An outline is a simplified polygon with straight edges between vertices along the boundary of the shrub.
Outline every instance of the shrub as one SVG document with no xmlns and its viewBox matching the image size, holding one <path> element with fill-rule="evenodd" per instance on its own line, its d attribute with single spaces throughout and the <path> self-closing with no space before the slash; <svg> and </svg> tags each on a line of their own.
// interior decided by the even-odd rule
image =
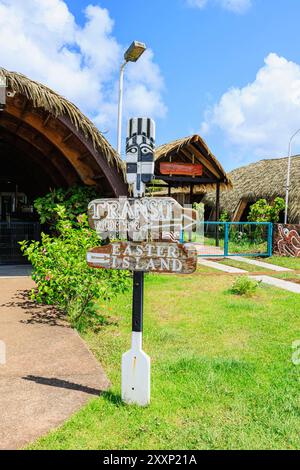
<svg viewBox="0 0 300 470">
<path fill-rule="evenodd" d="M 269 205 L 265 199 L 261 199 L 251 206 L 250 211 L 248 218 L 249 222 L 270 222 L 277 223 L 280 218 L 280 213 L 285 209 L 285 202 L 283 198 L 277 197 L 274 201 L 273 205 Z"/>
<path fill-rule="evenodd" d="M 35 209 L 39 215 L 41 224 L 48 224 L 51 229 L 55 229 L 57 222 L 59 222 L 59 208 L 63 206 L 65 217 L 69 220 L 76 224 L 77 218 L 80 214 L 86 213 L 89 202 L 97 197 L 97 194 L 95 188 L 91 188 L 84 186 L 75 186 L 66 190 L 62 189 L 55 189 L 45 196 L 35 200 L 34 205 Z"/>
<path fill-rule="evenodd" d="M 58 206 L 56 210 L 58 219 L 56 229 L 58 233 L 57 238 L 43 233 L 41 242 L 29 242 L 25 241 L 20 243 L 23 252 L 33 266 L 33 279 L 38 287 L 32 293 L 32 300 L 42 303 L 55 306 L 67 314 L 72 326 L 82 331 L 88 327 L 97 327 L 106 320 L 99 312 L 98 304 L 100 299 L 105 302 L 112 298 L 116 294 L 128 289 L 130 276 L 128 272 L 96 269 L 89 267 L 86 262 L 86 254 L 88 249 L 101 245 L 96 233 L 89 228 L 86 214 L 77 218 L 75 227 L 67 218 L 65 207 Z"/>
<path fill-rule="evenodd" d="M 220 216 L 219 221 L 222 222 L 230 222 L 231 220 L 230 215 L 227 211 L 223 211 Z"/>
<path fill-rule="evenodd" d="M 254 294 L 260 284 L 260 282 L 255 281 L 247 277 L 243 276 L 236 279 L 231 288 L 230 291 L 232 294 L 242 296 L 250 296 Z"/>
</svg>

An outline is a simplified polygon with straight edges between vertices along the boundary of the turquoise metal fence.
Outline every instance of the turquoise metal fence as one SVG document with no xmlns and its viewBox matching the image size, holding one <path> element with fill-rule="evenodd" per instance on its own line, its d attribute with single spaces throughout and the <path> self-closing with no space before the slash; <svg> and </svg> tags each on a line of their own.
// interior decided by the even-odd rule
<svg viewBox="0 0 300 470">
<path fill-rule="evenodd" d="M 249 257 L 268 257 L 272 256 L 273 235 L 273 223 L 255 222 L 200 222 L 197 227 L 197 231 L 193 235 L 182 233 L 182 241 L 188 241 L 194 243 L 196 246 L 200 257 L 234 257 L 238 256 Z"/>
</svg>

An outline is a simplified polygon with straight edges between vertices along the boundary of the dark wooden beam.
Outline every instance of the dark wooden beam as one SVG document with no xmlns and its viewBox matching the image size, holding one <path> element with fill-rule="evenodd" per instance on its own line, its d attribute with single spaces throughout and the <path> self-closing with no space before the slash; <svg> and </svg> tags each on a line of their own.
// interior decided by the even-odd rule
<svg viewBox="0 0 300 470">
<path fill-rule="evenodd" d="M 51 118 L 50 112 L 46 117 L 44 121 L 43 122 L 43 127 L 46 127 L 48 123 Z"/>
<path fill-rule="evenodd" d="M 220 183 L 217 184 L 216 193 L 216 221 L 217 223 L 220 219 Z M 218 248 L 220 244 L 219 237 L 219 227 L 220 226 L 216 225 L 216 245 Z"/>
<path fill-rule="evenodd" d="M 193 202 L 194 188 L 194 187 L 193 183 L 192 185 L 191 183 L 190 190 L 190 203 L 192 206 Z"/>
<path fill-rule="evenodd" d="M 90 152 L 87 152 L 85 153 L 78 158 L 81 162 L 83 162 L 89 159 L 90 155 Z"/>
<path fill-rule="evenodd" d="M 102 175 L 98 175 L 93 177 L 92 179 L 96 181 L 100 181 L 107 178 L 105 176 L 103 173 Z"/>
<path fill-rule="evenodd" d="M 172 183 L 173 182 L 178 183 L 182 183 L 183 185 L 187 184 L 187 185 L 191 184 L 195 185 L 200 184 L 198 185 L 205 184 L 217 184 L 222 182 L 218 179 L 212 178 L 192 177 L 174 176 L 156 175 L 156 178 L 160 180 Z"/>
<path fill-rule="evenodd" d="M 73 133 L 69 133 L 62 139 L 62 143 L 65 143 L 69 141 L 74 135 Z"/>
</svg>

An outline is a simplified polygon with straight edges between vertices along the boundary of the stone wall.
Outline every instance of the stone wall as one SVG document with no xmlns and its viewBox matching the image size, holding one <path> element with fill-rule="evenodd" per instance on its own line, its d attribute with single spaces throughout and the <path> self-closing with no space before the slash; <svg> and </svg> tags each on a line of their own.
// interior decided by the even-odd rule
<svg viewBox="0 0 300 470">
<path fill-rule="evenodd" d="M 300 225 L 294 225 L 274 224 L 273 247 L 273 254 L 281 256 L 300 257 Z"/>
</svg>

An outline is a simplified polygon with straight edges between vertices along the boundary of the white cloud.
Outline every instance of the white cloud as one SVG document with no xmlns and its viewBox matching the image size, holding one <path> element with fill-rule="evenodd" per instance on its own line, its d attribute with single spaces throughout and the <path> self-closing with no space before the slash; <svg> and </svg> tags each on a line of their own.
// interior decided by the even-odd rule
<svg viewBox="0 0 300 470">
<path fill-rule="evenodd" d="M 204 8 L 209 4 L 215 4 L 227 10 L 237 13 L 244 13 L 250 8 L 252 4 L 252 0 L 186 0 L 188 5 L 188 6 L 200 8 L 200 9 Z"/>
<path fill-rule="evenodd" d="M 26 74 L 31 78 L 48 85 L 74 102 L 96 122 L 102 129 L 114 130 L 116 125 L 117 105 L 117 89 L 119 66 L 122 60 L 123 47 L 113 35 L 114 22 L 110 16 L 109 11 L 99 6 L 89 5 L 85 10 L 85 22 L 83 26 L 79 25 L 64 0 L 0 0 L 0 66 Z M 159 68 L 154 62 L 153 52 L 149 50 L 138 63 L 128 69 L 126 84 L 127 113 L 148 115 L 154 118 L 163 117 L 166 111 L 162 96 L 164 84 Z M 110 131 L 109 138 L 113 138 Z"/>
<path fill-rule="evenodd" d="M 208 134 L 212 132 L 218 133 L 220 138 L 225 137 L 225 141 L 241 158 L 274 157 L 286 154 L 290 135 L 300 127 L 300 65 L 272 53 L 265 58 L 265 64 L 258 72 L 254 81 L 243 88 L 233 88 L 229 90 L 221 97 L 220 101 L 207 111 L 205 120 L 202 124 L 202 133 Z M 220 135 L 220 129 L 224 135 Z"/>
</svg>

